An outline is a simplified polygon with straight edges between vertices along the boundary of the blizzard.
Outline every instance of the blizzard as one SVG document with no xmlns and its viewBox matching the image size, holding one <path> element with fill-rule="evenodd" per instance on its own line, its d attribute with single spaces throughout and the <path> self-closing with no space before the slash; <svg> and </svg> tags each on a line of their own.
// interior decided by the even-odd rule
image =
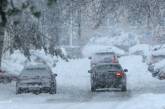
<svg viewBox="0 0 165 109">
<path fill-rule="evenodd" d="M 157 79 L 152 77 L 151 74 L 147 70 L 147 65 L 142 62 L 142 56 L 131 55 L 129 56 L 122 56 L 119 60 L 123 68 L 128 68 L 127 76 L 128 92 L 122 92 L 111 90 L 100 90 L 94 93 L 90 91 L 90 74 L 87 72 L 90 68 L 90 62 L 87 58 L 70 60 L 69 62 L 63 61 L 58 62 L 56 67 L 52 70 L 58 74 L 57 81 L 57 94 L 53 95 L 43 93 L 43 94 L 36 95 L 31 93 L 25 94 L 16 95 L 15 82 L 5 85 L 0 83 L 0 109 L 23 109 L 21 108 L 28 109 L 67 109 L 109 109 L 113 108 L 114 109 L 126 109 L 124 108 L 131 109 L 165 109 L 165 100 L 164 102 L 165 94 L 165 81 L 161 81 Z"/>
</svg>

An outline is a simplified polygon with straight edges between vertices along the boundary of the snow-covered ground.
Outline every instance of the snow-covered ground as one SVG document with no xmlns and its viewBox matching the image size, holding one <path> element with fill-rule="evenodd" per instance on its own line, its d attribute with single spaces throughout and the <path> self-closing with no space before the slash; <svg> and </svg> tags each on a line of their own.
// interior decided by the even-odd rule
<svg viewBox="0 0 165 109">
<path fill-rule="evenodd" d="M 6 85 L 0 84 L 0 109 L 57 109 L 101 109 L 99 108 L 106 109 L 161 109 L 165 109 L 165 100 L 164 102 L 165 94 L 165 81 L 160 81 L 152 77 L 150 73 L 147 70 L 147 65 L 144 63 L 142 63 L 142 58 L 139 56 L 131 56 L 125 56 L 120 59 L 120 63 L 122 64 L 123 68 L 127 68 L 129 71 L 127 74 L 128 91 L 126 92 L 105 91 L 101 91 L 94 93 L 90 92 L 90 76 L 87 71 L 89 70 L 90 63 L 88 59 L 82 59 L 72 60 L 68 62 L 62 61 L 58 63 L 56 68 L 52 70 L 58 74 L 57 81 L 57 85 L 58 90 L 56 95 L 44 94 L 35 95 L 33 94 L 27 94 L 15 95 L 15 83 L 10 84 Z"/>
</svg>

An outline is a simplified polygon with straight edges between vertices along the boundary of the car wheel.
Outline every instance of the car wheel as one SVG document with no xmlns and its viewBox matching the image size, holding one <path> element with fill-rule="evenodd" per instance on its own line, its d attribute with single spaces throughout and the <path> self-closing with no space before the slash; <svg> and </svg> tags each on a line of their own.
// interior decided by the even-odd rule
<svg viewBox="0 0 165 109">
<path fill-rule="evenodd" d="M 127 87 L 124 85 L 123 87 L 122 85 L 121 91 L 123 92 L 127 91 Z"/>
<path fill-rule="evenodd" d="M 16 91 L 16 94 L 21 94 L 22 92 L 22 91 L 19 87 Z"/>
<path fill-rule="evenodd" d="M 96 92 L 96 87 L 92 84 L 91 86 L 91 90 L 92 92 Z"/>
<path fill-rule="evenodd" d="M 95 87 L 91 87 L 91 91 L 94 92 L 96 92 L 96 88 Z"/>
<path fill-rule="evenodd" d="M 91 92 L 96 92 L 96 86 L 95 88 L 96 84 L 94 76 L 93 78 L 91 74 L 91 81 L 90 79 L 91 83 Z"/>
<path fill-rule="evenodd" d="M 39 95 L 41 92 L 41 90 L 40 90 L 33 92 L 34 94 Z"/>
<path fill-rule="evenodd" d="M 51 86 L 49 93 L 52 94 L 56 94 L 56 84 L 54 82 Z"/>
</svg>

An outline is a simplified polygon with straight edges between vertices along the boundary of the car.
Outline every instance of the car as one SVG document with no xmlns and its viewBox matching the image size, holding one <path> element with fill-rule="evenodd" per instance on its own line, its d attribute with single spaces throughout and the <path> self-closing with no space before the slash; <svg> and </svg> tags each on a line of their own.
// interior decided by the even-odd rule
<svg viewBox="0 0 165 109">
<path fill-rule="evenodd" d="M 111 88 L 120 89 L 121 91 L 125 91 L 127 90 L 127 86 L 126 81 L 127 79 L 125 71 L 126 72 L 129 70 L 125 69 L 123 70 L 120 64 L 118 63 L 100 63 L 102 64 L 98 64 L 90 70 L 88 71 L 91 75 L 91 91 L 94 92 L 98 89 L 107 88 Z"/>
<path fill-rule="evenodd" d="M 91 60 L 91 67 L 93 67 L 98 64 L 101 63 L 118 63 L 119 61 L 118 60 L 118 56 L 113 52 L 98 52 L 96 53 L 91 57 L 88 58 Z"/>
<path fill-rule="evenodd" d="M 163 68 L 157 69 L 156 68 L 154 72 L 152 72 L 152 76 L 158 78 L 160 80 L 165 80 L 165 67 Z"/>
<path fill-rule="evenodd" d="M 150 53 L 147 57 L 147 64 L 149 65 L 150 64 L 154 64 L 159 62 L 163 60 L 164 58 L 165 60 L 165 45 L 157 45 L 153 47 L 152 47 L 150 51 Z"/>
<path fill-rule="evenodd" d="M 154 64 L 150 63 L 149 65 L 148 63 L 148 72 L 149 70 L 152 74 L 154 71 Z"/>
<path fill-rule="evenodd" d="M 56 92 L 56 78 L 57 74 L 54 74 L 48 66 L 43 64 L 39 64 L 37 65 L 29 65 L 25 67 L 24 68 L 21 73 L 18 77 L 16 84 L 16 94 L 27 93 L 32 92 L 37 94 L 39 93 L 46 92 L 51 94 L 55 94 Z"/>
<path fill-rule="evenodd" d="M 12 81 L 17 79 L 17 76 L 8 72 L 4 70 L 0 69 L 0 83 L 11 83 Z"/>
<path fill-rule="evenodd" d="M 160 70 L 158 74 L 158 79 L 163 80 L 165 79 L 165 68 L 164 68 L 162 70 L 161 68 L 161 72 Z"/>
<path fill-rule="evenodd" d="M 152 75 L 152 76 L 161 80 L 165 79 L 164 72 L 165 74 L 165 68 L 164 70 L 165 66 L 165 45 L 156 45 L 152 47 L 151 50 L 150 55 L 148 55 L 147 60 L 148 70 Z"/>
</svg>

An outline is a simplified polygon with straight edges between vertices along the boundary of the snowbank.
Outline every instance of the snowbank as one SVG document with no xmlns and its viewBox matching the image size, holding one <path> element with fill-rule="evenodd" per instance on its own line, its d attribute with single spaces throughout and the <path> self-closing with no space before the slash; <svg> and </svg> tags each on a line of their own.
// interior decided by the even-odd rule
<svg viewBox="0 0 165 109">
<path fill-rule="evenodd" d="M 2 61 L 2 68 L 11 73 L 15 74 L 19 74 L 20 72 L 23 68 L 27 59 L 26 58 L 21 52 L 17 50 L 18 51 L 14 51 L 14 53 L 9 56 L 6 56 Z"/>
<path fill-rule="evenodd" d="M 163 48 L 152 52 L 152 55 L 155 56 L 165 56 L 165 48 Z"/>
<path fill-rule="evenodd" d="M 129 47 L 133 46 L 134 45 L 139 43 L 139 40 L 140 36 L 138 36 L 135 32 L 125 31 L 119 27 L 118 26 L 114 28 L 111 28 L 107 27 L 109 28 L 104 27 L 106 28 L 101 28 L 99 29 L 91 35 L 89 36 L 92 37 L 84 48 L 83 51 L 83 55 L 85 56 L 89 56 L 93 53 L 97 52 L 103 49 L 106 50 L 110 48 L 117 53 L 121 55 L 125 54 L 124 51 L 127 51 Z M 117 48 L 118 47 L 120 48 Z"/>
<path fill-rule="evenodd" d="M 52 56 L 48 54 L 45 54 L 44 50 L 31 50 L 30 53 L 31 51 L 31 55 L 30 57 L 31 61 L 29 61 L 19 50 L 15 50 L 17 51 L 14 51 L 14 53 L 10 55 L 5 57 L 2 61 L 2 68 L 11 73 L 15 74 L 19 74 L 24 67 L 25 66 L 31 64 L 45 63 L 46 64 L 50 67 L 53 68 L 55 67 L 57 62 L 62 59 L 60 58 L 55 57 L 57 56 Z"/>
<path fill-rule="evenodd" d="M 89 42 L 91 44 L 95 44 L 106 45 L 110 46 L 111 45 L 115 45 L 120 46 L 129 47 L 138 43 L 139 43 L 139 40 L 137 34 L 130 32 L 126 32 L 122 30 L 119 29 L 119 28 L 115 30 L 113 29 L 115 28 L 111 28 L 111 29 L 106 30 L 108 31 L 102 30 L 101 32 L 93 33 L 92 37 Z"/>
<path fill-rule="evenodd" d="M 83 56 L 87 57 L 91 56 L 95 53 L 100 52 L 106 52 L 104 51 L 115 52 L 117 55 L 122 56 L 120 55 L 125 55 L 125 51 L 121 49 L 114 46 L 110 46 L 95 44 L 89 44 L 85 46 L 82 51 Z"/>
</svg>

